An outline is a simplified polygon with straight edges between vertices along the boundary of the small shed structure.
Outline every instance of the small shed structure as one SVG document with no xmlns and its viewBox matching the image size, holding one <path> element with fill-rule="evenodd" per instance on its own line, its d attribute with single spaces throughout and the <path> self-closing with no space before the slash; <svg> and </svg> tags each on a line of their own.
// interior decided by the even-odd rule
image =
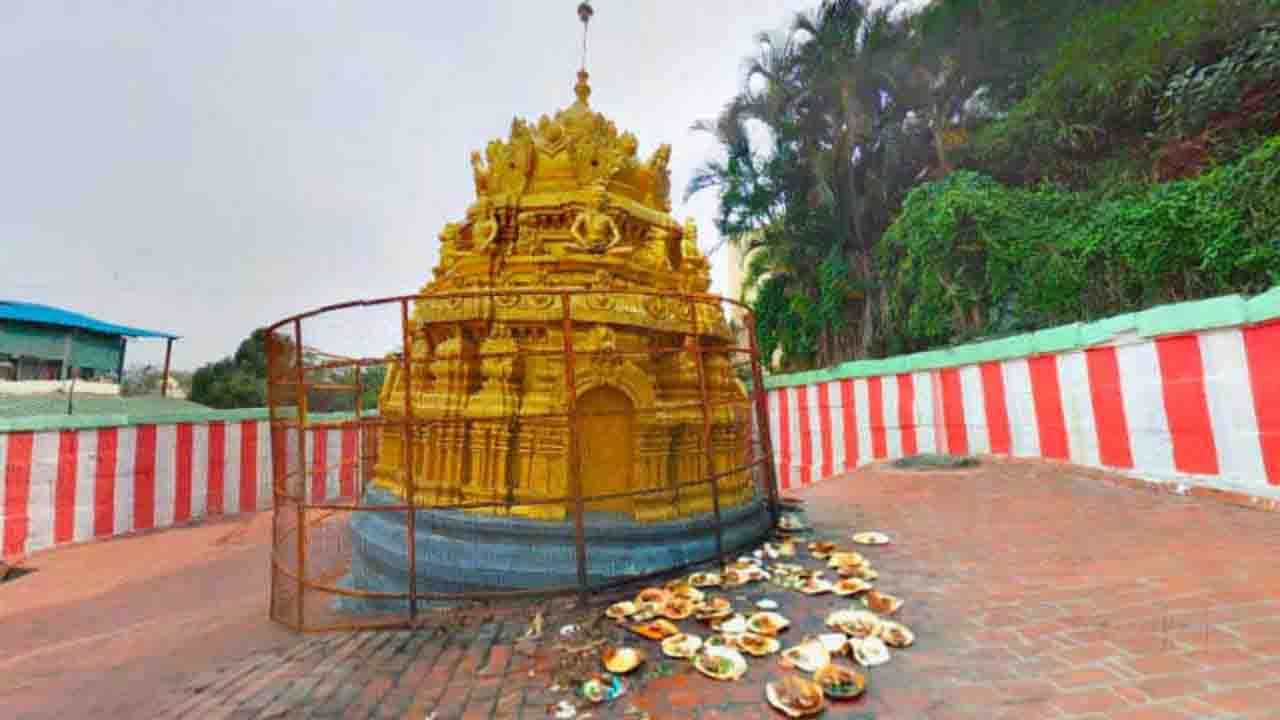
<svg viewBox="0 0 1280 720">
<path fill-rule="evenodd" d="M 0 394 L 6 382 L 59 381 L 72 378 L 120 381 L 122 379 L 127 338 L 162 338 L 167 340 L 165 374 L 167 380 L 172 343 L 179 335 L 109 323 L 72 311 L 35 303 L 0 300 Z"/>
</svg>

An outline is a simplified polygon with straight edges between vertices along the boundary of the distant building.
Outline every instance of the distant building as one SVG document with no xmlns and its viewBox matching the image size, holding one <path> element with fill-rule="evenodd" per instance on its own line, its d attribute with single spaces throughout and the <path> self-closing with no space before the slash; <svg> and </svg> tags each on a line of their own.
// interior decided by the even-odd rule
<svg viewBox="0 0 1280 720">
<path fill-rule="evenodd" d="M 162 338 L 167 340 L 169 351 L 177 335 L 108 323 L 77 313 L 40 304 L 0 300 L 0 394 L 31 394 L 60 391 L 74 377 L 80 384 L 75 391 L 117 394 L 123 371 L 127 338 Z M 169 356 L 166 352 L 166 377 Z"/>
<path fill-rule="evenodd" d="M 759 278 L 749 287 L 745 285 L 746 271 L 752 256 L 756 253 L 755 249 L 743 252 L 742 246 L 750 246 L 754 235 L 748 234 L 738 243 L 726 243 L 724 247 L 726 261 L 726 288 L 728 297 L 749 306 L 753 304 L 760 284 L 767 276 Z M 740 344 L 744 345 L 749 341 L 746 332 L 746 313 L 735 305 L 731 313 Z M 773 369 L 779 364 L 779 353 L 775 352 L 775 358 L 761 358 L 766 371 Z"/>
</svg>

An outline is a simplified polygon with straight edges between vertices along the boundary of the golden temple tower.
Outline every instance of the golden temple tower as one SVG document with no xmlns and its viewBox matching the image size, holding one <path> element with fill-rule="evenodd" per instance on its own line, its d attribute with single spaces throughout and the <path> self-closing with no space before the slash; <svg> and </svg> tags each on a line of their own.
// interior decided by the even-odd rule
<svg viewBox="0 0 1280 720">
<path fill-rule="evenodd" d="M 693 219 L 681 224 L 670 216 L 669 145 L 662 145 L 645 160 L 638 153 L 638 139 L 589 107 L 588 72 L 581 70 L 571 106 L 531 124 L 516 118 L 507 137 L 471 154 L 476 198 L 462 221 L 446 224 L 440 234 L 440 261 L 415 302 L 410 323 L 410 378 L 393 362 L 379 402 L 385 425 L 373 484 L 422 507 L 472 505 L 471 512 L 549 520 L 564 519 L 569 503 L 533 504 L 571 495 L 571 469 L 576 469 L 584 496 L 640 491 L 647 494 L 588 503 L 586 510 L 624 513 L 643 523 L 710 512 L 713 498 L 709 484 L 679 487 L 745 465 L 750 428 L 747 395 L 734 371 L 729 348 L 735 341 L 719 303 L 709 295 L 709 262 L 699 253 Z M 721 508 L 743 505 L 755 495 L 747 471 L 719 479 Z M 410 408 L 409 467 L 404 463 L 406 404 Z M 704 447 L 704 412 L 710 425 L 711 451 Z M 709 347 L 700 376 L 695 350 Z"/>
</svg>

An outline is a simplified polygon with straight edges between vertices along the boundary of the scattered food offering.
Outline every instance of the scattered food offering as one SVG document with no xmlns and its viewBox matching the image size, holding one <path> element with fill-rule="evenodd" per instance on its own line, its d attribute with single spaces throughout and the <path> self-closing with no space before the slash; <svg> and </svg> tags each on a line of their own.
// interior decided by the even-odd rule
<svg viewBox="0 0 1280 720">
<path fill-rule="evenodd" d="M 886 615 L 895 613 L 900 609 L 903 604 L 903 600 L 895 596 L 885 593 L 873 589 L 862 595 L 862 603 L 870 610 L 877 613 Z"/>
<path fill-rule="evenodd" d="M 866 675 L 839 664 L 831 663 L 819 669 L 814 675 L 814 679 L 828 698 L 842 700 L 854 698 L 862 694 L 865 690 L 867 683 Z"/>
<path fill-rule="evenodd" d="M 608 672 L 620 675 L 629 673 L 637 668 L 643 662 L 645 655 L 635 648 L 625 647 L 607 648 L 602 657 L 603 663 Z"/>
<path fill-rule="evenodd" d="M 660 641 L 666 638 L 679 633 L 679 628 L 666 619 L 658 619 L 649 622 L 633 625 L 629 628 L 637 634 L 651 640 Z"/>
<path fill-rule="evenodd" d="M 839 581 L 833 586 L 832 591 L 836 594 L 842 596 L 848 596 L 857 594 L 872 589 L 873 586 L 867 581 L 857 578 L 847 578 Z"/>
<path fill-rule="evenodd" d="M 777 653 L 780 666 L 805 675 L 789 675 L 765 686 L 768 704 L 792 718 L 815 716 L 825 710 L 825 700 L 847 701 L 864 695 L 870 679 L 865 673 L 832 660 L 846 656 L 866 669 L 890 662 L 890 648 L 903 649 L 914 645 L 915 635 L 906 625 L 883 617 L 900 611 L 904 599 L 875 588 L 879 575 L 868 556 L 825 539 L 776 539 L 720 568 L 718 572 L 703 571 L 640 590 L 633 600 L 618 601 L 604 610 L 604 616 L 644 638 L 660 643 L 661 655 L 674 660 L 689 661 L 697 672 L 723 682 L 740 680 L 749 669 L 748 657 L 763 658 Z M 831 611 L 824 620 L 830 631 L 800 638 L 796 644 L 783 650 L 779 637 L 793 622 L 778 611 L 782 604 L 776 599 L 743 595 L 741 588 L 761 582 L 805 596 L 829 594 L 856 600 L 854 605 Z M 594 675 L 578 686 L 579 694 L 592 703 L 609 701 L 627 691 L 620 676 L 635 671 L 646 659 L 643 649 L 619 645 L 604 650 L 600 658 L 609 675 Z M 810 530 L 800 513 L 784 514 L 778 530 L 792 535 Z M 852 535 L 853 542 L 866 547 L 889 544 L 888 534 L 871 531 Z M 677 622 L 696 620 L 712 631 L 705 637 L 683 630 Z M 832 582 L 823 575 L 832 570 L 841 578 Z M 712 587 L 734 596 L 710 594 Z"/>
<path fill-rule="evenodd" d="M 911 646 L 915 640 L 915 635 L 909 628 L 897 622 L 887 620 L 882 622 L 878 635 L 887 645 L 896 648 L 905 648 Z"/>
<path fill-rule="evenodd" d="M 768 683 L 766 687 L 766 696 L 769 704 L 792 718 L 800 718 L 819 714 L 824 708 L 823 689 L 819 684 L 799 676 L 788 676 L 780 681 Z"/>
<path fill-rule="evenodd" d="M 788 627 L 791 623 L 787 618 L 775 612 L 762 612 L 752 615 L 747 622 L 747 626 L 750 631 L 760 635 L 773 637 Z"/>
<path fill-rule="evenodd" d="M 853 651 L 854 659 L 865 667 L 873 667 L 887 663 L 890 659 L 890 655 L 885 643 L 878 637 L 873 636 L 864 638 L 851 640 L 850 645 Z"/>
<path fill-rule="evenodd" d="M 738 636 L 732 640 L 736 647 L 747 654 L 759 657 L 767 656 L 778 651 L 780 647 L 780 643 L 776 638 L 748 632 Z"/>
<path fill-rule="evenodd" d="M 783 651 L 780 662 L 784 667 L 795 668 L 810 673 L 815 672 L 822 667 L 830 663 L 831 657 L 825 645 L 816 639 L 811 639 Z"/>
<path fill-rule="evenodd" d="M 695 656 L 694 665 L 697 670 L 707 676 L 719 680 L 735 680 L 741 677 L 748 669 L 747 661 L 736 649 L 729 647 L 704 647 L 702 652 Z"/>
<path fill-rule="evenodd" d="M 664 654 L 669 657 L 677 659 L 690 659 L 703 647 L 703 641 L 698 635 L 679 633 L 663 640 L 661 646 Z"/>
</svg>

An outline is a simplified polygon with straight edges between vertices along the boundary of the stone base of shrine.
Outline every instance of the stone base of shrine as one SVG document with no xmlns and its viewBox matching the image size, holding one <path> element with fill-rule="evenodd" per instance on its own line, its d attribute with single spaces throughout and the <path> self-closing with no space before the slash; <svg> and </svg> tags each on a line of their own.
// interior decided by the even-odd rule
<svg viewBox="0 0 1280 720">
<path fill-rule="evenodd" d="M 446 510 L 417 510 L 415 520 L 415 566 L 418 591 L 455 593 L 531 589 L 564 589 L 578 586 L 578 566 L 573 519 L 557 522 L 493 516 Z M 621 513 L 587 513 L 584 517 L 588 583 L 594 587 L 636 576 L 656 573 L 716 558 L 716 523 L 713 513 L 659 522 L 638 523 Z M 409 593 L 408 512 L 356 512 L 350 520 L 351 568 L 339 587 L 372 592 Z M 771 528 L 771 517 L 766 502 L 759 498 L 722 511 L 722 545 L 727 556 L 763 540 Z M 338 602 L 338 610 L 356 613 L 407 611 L 407 599 L 343 597 Z M 397 504 L 402 501 L 382 489 L 367 490 L 364 505 Z M 439 602 L 420 601 L 420 607 L 440 606 Z"/>
</svg>

